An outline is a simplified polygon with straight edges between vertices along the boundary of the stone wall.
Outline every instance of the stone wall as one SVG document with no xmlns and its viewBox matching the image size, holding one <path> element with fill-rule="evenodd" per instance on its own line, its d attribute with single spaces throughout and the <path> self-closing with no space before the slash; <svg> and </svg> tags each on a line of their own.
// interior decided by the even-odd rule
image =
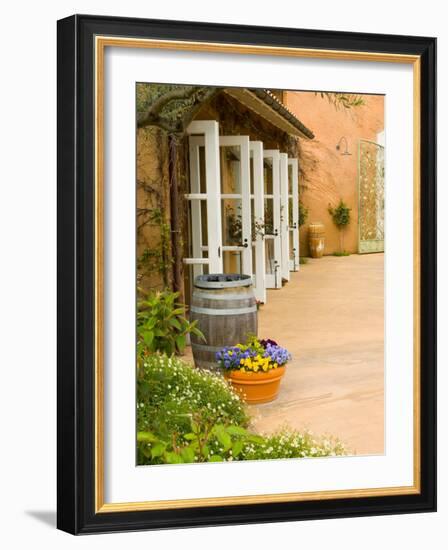
<svg viewBox="0 0 448 550">
<path fill-rule="evenodd" d="M 136 222 L 138 286 L 146 290 L 159 290 L 171 286 L 172 278 L 171 258 L 170 209 L 168 161 L 168 139 L 166 133 L 156 127 L 138 128 L 136 141 L 137 151 L 136 167 L 137 175 L 137 218 Z"/>
</svg>

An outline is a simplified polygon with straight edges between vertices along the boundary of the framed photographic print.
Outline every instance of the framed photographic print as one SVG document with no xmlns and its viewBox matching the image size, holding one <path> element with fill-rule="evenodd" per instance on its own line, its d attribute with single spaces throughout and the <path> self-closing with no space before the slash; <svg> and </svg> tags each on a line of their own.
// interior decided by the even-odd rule
<svg viewBox="0 0 448 550">
<path fill-rule="evenodd" d="M 432 38 L 366 34 L 75 15 L 58 22 L 58 527 L 73 534 L 143 529 L 281 521 L 434 511 L 436 507 L 436 422 L 435 69 L 436 40 Z"/>
</svg>

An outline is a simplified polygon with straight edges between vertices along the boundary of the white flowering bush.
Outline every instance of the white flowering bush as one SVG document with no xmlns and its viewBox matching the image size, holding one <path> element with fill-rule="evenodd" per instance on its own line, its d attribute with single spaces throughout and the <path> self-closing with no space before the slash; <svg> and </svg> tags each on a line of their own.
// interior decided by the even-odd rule
<svg viewBox="0 0 448 550">
<path fill-rule="evenodd" d="M 196 369 L 179 358 L 156 353 L 146 357 L 138 372 L 137 397 L 137 422 L 138 464 L 152 464 L 202 462 L 331 456 L 347 454 L 342 444 L 332 439 L 315 440 L 310 433 L 301 433 L 284 429 L 273 435 L 262 435 L 254 433 L 248 428 L 250 419 L 247 409 L 239 396 L 221 375 Z"/>
<path fill-rule="evenodd" d="M 233 425 L 243 429 L 248 425 L 249 417 L 240 396 L 230 387 L 222 376 L 194 368 L 189 364 L 174 356 L 170 357 L 163 354 L 152 354 L 146 358 L 138 373 L 137 396 L 137 425 L 140 439 L 139 450 L 139 463 L 161 463 L 165 461 L 167 452 L 177 452 L 193 441 L 195 431 L 203 434 L 197 438 L 197 449 L 193 444 L 194 456 L 189 453 L 186 458 L 208 459 L 211 450 L 203 440 L 212 438 L 217 439 L 218 435 L 227 442 L 227 438 L 216 426 L 227 428 Z M 153 448 L 155 442 L 164 444 L 157 446 L 155 453 Z M 173 455 L 168 455 L 168 459 L 177 461 Z M 159 454 L 163 446 L 163 453 Z"/>
<path fill-rule="evenodd" d="M 290 430 L 285 428 L 274 434 L 265 436 L 264 435 L 262 443 L 256 444 L 248 441 L 243 447 L 240 459 L 245 460 L 275 459 L 284 458 L 326 457 L 329 456 L 341 456 L 347 454 L 347 450 L 341 442 L 333 437 L 315 439 L 311 432 L 301 432 Z"/>
</svg>

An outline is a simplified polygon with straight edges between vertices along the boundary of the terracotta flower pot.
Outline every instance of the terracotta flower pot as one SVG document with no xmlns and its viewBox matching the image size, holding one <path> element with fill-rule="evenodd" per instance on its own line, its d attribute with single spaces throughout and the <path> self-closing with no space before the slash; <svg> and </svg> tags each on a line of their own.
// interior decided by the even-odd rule
<svg viewBox="0 0 448 550">
<path fill-rule="evenodd" d="M 225 375 L 235 389 L 240 392 L 244 400 L 250 404 L 266 403 L 275 400 L 278 394 L 281 379 L 285 373 L 286 367 L 282 366 L 266 372 L 249 372 L 237 370 L 226 372 Z"/>
</svg>

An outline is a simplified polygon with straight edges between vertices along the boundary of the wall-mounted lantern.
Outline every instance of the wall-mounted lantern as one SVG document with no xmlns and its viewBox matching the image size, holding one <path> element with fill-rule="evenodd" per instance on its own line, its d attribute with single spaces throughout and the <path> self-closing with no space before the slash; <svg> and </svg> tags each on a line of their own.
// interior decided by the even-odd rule
<svg viewBox="0 0 448 550">
<path fill-rule="evenodd" d="M 345 143 L 345 150 L 342 152 L 341 153 L 341 155 L 345 156 L 349 156 L 353 154 L 348 151 L 348 142 L 344 135 L 342 136 L 336 146 L 336 150 L 341 151 L 342 144 L 343 140 Z"/>
</svg>

